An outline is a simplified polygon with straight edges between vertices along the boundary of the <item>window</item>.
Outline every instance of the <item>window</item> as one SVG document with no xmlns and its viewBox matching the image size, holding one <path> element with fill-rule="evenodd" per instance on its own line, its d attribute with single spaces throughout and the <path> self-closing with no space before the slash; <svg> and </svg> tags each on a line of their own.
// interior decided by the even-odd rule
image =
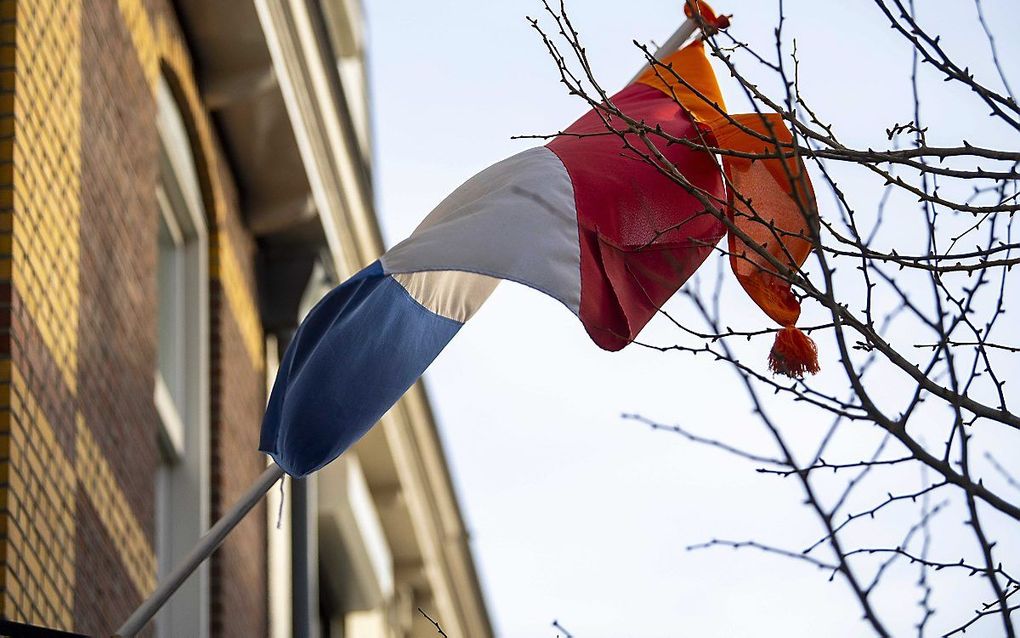
<svg viewBox="0 0 1020 638">
<path fill-rule="evenodd" d="M 158 289 L 158 355 L 155 373 L 154 402 L 160 418 L 159 438 L 162 460 L 156 480 L 156 551 L 160 578 L 181 561 L 209 525 L 208 241 L 199 183 L 184 123 L 166 80 L 160 82 L 157 98 L 160 147 L 160 173 L 156 196 L 159 212 L 157 281 Z M 208 566 L 204 565 L 192 575 L 156 617 L 158 636 L 192 636 L 200 638 L 208 635 Z"/>
</svg>

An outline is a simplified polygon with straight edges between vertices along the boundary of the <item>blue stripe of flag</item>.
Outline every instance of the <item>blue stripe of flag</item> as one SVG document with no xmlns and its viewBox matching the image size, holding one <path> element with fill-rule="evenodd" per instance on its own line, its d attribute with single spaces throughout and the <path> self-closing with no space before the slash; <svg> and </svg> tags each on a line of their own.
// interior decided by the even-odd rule
<svg viewBox="0 0 1020 638">
<path fill-rule="evenodd" d="M 387 275 L 378 260 L 327 294 L 305 318 L 285 352 L 263 421 L 260 445 L 287 473 L 300 478 L 329 463 L 363 436 L 402 395 L 412 385 L 463 325 L 459 322 L 434 313 L 415 301 L 397 281 Z"/>
</svg>

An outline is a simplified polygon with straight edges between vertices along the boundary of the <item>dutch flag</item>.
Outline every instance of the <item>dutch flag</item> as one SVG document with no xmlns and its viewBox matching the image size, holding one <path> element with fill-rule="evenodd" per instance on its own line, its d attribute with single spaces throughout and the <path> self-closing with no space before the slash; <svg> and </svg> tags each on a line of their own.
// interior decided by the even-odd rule
<svg viewBox="0 0 1020 638">
<path fill-rule="evenodd" d="M 289 474 L 300 477 L 322 468 L 358 440 L 413 384 L 502 279 L 518 282 L 556 298 L 578 317 L 595 344 L 607 350 L 622 349 L 704 261 L 728 230 L 720 215 L 705 209 L 704 198 L 719 202 L 733 224 L 767 247 L 777 225 L 785 233 L 767 249 L 780 260 L 798 267 L 809 254 L 814 200 L 801 163 L 793 159 L 748 160 L 655 140 L 656 149 L 704 196 L 700 200 L 627 147 L 619 135 L 607 134 L 604 114 L 592 109 L 547 145 L 522 152 L 479 172 L 440 203 L 407 239 L 325 296 L 303 321 L 283 357 L 264 420 L 260 445 Z M 672 137 L 754 154 L 776 150 L 763 136 L 788 144 L 791 136 L 779 116 L 728 115 L 702 43 L 698 40 L 663 60 L 683 81 L 661 68 L 651 68 L 610 99 L 613 105 L 632 119 L 658 126 Z M 779 335 L 794 345 L 778 343 L 773 368 L 793 375 L 815 370 L 813 344 L 793 327 L 800 309 L 787 284 L 731 234 L 729 247 L 733 268 L 745 289 L 770 317 L 786 327 Z M 745 215 L 732 191 L 747 190 L 768 207 L 768 220 Z M 626 135 L 637 149 L 647 148 L 632 132 Z"/>
</svg>

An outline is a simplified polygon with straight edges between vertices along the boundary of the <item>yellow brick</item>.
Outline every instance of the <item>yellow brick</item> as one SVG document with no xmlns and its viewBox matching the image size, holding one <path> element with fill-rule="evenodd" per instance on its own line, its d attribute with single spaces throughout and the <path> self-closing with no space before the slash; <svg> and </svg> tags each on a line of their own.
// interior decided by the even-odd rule
<svg viewBox="0 0 1020 638">
<path fill-rule="evenodd" d="M 37 576 L 42 574 L 42 567 L 39 562 L 35 552 L 30 550 L 22 552 L 21 555 L 23 561 L 29 574 L 32 574 Z"/>
<path fill-rule="evenodd" d="M 30 235 L 25 244 L 12 246 L 14 263 L 0 264 L 0 276 L 11 278 L 23 297 L 26 309 L 36 321 L 41 336 L 73 393 L 77 377 L 78 267 L 77 253 L 68 247 L 77 243 L 80 190 L 80 109 L 81 105 L 79 28 L 80 4 L 50 0 L 37 0 L 31 4 L 33 11 L 18 22 L 18 59 L 32 61 L 16 68 L 17 91 L 13 108 L 19 115 L 15 136 L 14 205 L 17 212 L 10 224 L 15 237 Z M 13 264 L 32 264 L 22 272 L 10 272 Z"/>
<path fill-rule="evenodd" d="M 226 234 L 218 233 L 217 269 L 210 271 L 220 278 L 231 312 L 240 328 L 245 348 L 255 369 L 261 371 L 264 360 L 262 351 L 263 334 L 255 299 L 244 277 L 234 249 Z"/>
<path fill-rule="evenodd" d="M 155 583 L 155 556 L 146 536 L 127 502 L 126 497 L 117 485 L 109 467 L 100 453 L 80 413 L 77 417 L 76 462 L 77 476 L 101 521 L 116 545 L 122 549 L 128 574 L 137 589 L 142 592 L 150 592 Z"/>
<path fill-rule="evenodd" d="M 6 591 L 12 598 L 17 599 L 21 597 L 21 587 L 20 583 L 17 579 L 9 577 L 8 573 L 4 573 L 4 582 Z"/>
</svg>

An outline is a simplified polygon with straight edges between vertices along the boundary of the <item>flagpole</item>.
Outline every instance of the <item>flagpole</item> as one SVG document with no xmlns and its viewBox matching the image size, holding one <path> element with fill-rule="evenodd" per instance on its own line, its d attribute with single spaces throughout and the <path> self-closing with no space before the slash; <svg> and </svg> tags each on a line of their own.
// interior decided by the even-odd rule
<svg viewBox="0 0 1020 638">
<path fill-rule="evenodd" d="M 697 22 L 689 17 L 678 28 L 667 40 L 663 45 L 658 48 L 654 55 L 655 59 L 659 60 L 680 49 L 697 29 Z M 630 83 L 635 82 L 647 68 L 643 66 L 641 70 L 631 79 Z"/>
<path fill-rule="evenodd" d="M 197 568 L 217 549 L 232 530 L 285 473 L 279 466 L 273 463 L 260 476 L 242 497 L 200 538 L 195 546 L 180 564 L 158 584 L 157 588 L 140 605 L 116 632 L 115 637 L 128 638 L 138 633 Z M 655 53 L 655 58 L 660 59 L 679 49 L 697 29 L 697 23 L 689 17 L 666 41 Z M 631 83 L 645 71 L 643 66 Z"/>
<path fill-rule="evenodd" d="M 279 465 L 272 463 L 248 490 L 198 541 L 194 548 L 176 568 L 160 582 L 157 588 L 134 612 L 117 631 L 115 636 L 127 638 L 138 633 L 197 568 L 218 548 L 229 533 L 261 499 L 277 481 L 285 475 Z"/>
</svg>

